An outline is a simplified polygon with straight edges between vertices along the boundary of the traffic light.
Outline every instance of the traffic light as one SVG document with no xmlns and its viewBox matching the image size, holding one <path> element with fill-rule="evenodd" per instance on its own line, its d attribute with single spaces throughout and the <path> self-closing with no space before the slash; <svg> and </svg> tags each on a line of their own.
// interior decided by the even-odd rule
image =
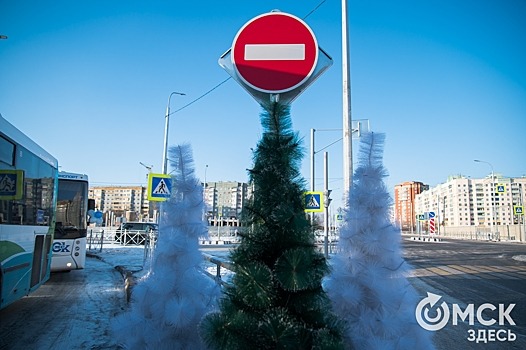
<svg viewBox="0 0 526 350">
<path fill-rule="evenodd" d="M 330 195 L 332 191 L 333 190 L 326 190 L 328 191 L 324 191 L 324 205 L 327 209 L 328 208 L 332 199 L 330 199 Z"/>
</svg>

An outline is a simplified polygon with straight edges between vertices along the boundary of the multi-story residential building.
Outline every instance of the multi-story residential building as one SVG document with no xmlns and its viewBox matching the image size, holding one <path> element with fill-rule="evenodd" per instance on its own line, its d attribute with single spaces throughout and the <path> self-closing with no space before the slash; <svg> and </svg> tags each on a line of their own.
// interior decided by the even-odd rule
<svg viewBox="0 0 526 350">
<path fill-rule="evenodd" d="M 156 203 L 148 201 L 147 196 L 147 187 L 143 186 L 92 186 L 89 191 L 89 198 L 95 199 L 95 207 L 104 213 L 111 212 L 114 217 L 123 217 L 130 221 L 156 221 L 158 208 Z M 203 199 L 204 198 L 205 206 L 209 223 L 217 225 L 219 216 L 223 222 L 225 220 L 238 226 L 241 212 L 251 192 L 247 183 L 235 182 L 207 182 L 205 188 Z"/>
<path fill-rule="evenodd" d="M 155 216 L 153 212 L 153 207 L 149 202 L 147 198 L 147 187 L 141 186 L 133 186 L 129 187 L 123 186 L 97 186 L 89 188 L 89 197 L 95 200 L 95 207 L 104 213 L 111 212 L 116 216 L 125 217 L 129 220 L 151 221 Z"/>
<path fill-rule="evenodd" d="M 415 199 L 417 195 L 429 188 L 429 186 L 422 183 L 422 182 L 410 181 L 396 185 L 394 191 L 394 222 L 404 231 L 414 231 L 416 221 L 415 218 Z"/>
<path fill-rule="evenodd" d="M 491 227 L 497 225 L 510 225 L 522 223 L 522 215 L 514 215 L 514 207 L 523 206 L 526 190 L 526 177 L 516 178 L 508 178 L 497 174 L 493 179 L 489 176 L 483 179 L 473 179 L 460 175 L 449 177 L 446 183 L 440 184 L 416 196 L 416 214 L 422 214 L 426 212 L 435 212 L 438 224 L 443 227 L 452 226 L 456 227 L 467 226 Z"/>
<path fill-rule="evenodd" d="M 236 182 L 208 182 L 205 184 L 204 199 L 205 205 L 206 207 L 207 217 L 211 222 L 220 217 L 223 219 L 239 220 L 243 208 L 251 193 L 248 183 Z"/>
</svg>

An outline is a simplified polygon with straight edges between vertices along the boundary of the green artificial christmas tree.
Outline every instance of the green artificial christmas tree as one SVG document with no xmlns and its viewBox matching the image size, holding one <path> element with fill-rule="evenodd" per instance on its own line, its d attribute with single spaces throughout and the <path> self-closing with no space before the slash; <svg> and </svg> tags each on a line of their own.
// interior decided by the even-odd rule
<svg viewBox="0 0 526 350">
<path fill-rule="evenodd" d="M 242 236 L 241 244 L 230 254 L 235 266 L 233 287 L 226 289 L 219 311 L 207 315 L 201 323 L 201 334 L 209 347 L 217 349 L 343 349 L 341 322 L 331 313 L 331 305 L 321 285 L 322 279 L 330 270 L 323 255 L 316 250 L 313 234 L 304 212 L 303 198 L 305 185 L 299 171 L 302 149 L 298 135 L 292 131 L 292 125 L 288 106 L 274 102 L 265 106 L 261 118 L 264 133 L 254 153 L 254 167 L 249 172 L 254 191 L 251 203 L 246 209 L 246 225 L 252 229 Z"/>
</svg>

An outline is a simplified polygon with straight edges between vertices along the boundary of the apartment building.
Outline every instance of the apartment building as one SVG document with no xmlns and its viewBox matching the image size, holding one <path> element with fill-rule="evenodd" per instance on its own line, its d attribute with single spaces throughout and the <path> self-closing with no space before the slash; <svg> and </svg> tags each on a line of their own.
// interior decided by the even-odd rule
<svg viewBox="0 0 526 350">
<path fill-rule="evenodd" d="M 442 227 L 458 227 L 467 226 L 490 227 L 497 225 L 512 225 L 522 223 L 522 215 L 515 215 L 514 211 L 516 206 L 523 206 L 526 192 L 526 177 L 516 178 L 511 178 L 496 174 L 492 179 L 491 176 L 481 179 L 473 179 L 460 175 L 450 176 L 447 181 L 417 195 L 415 209 L 417 214 L 422 214 L 426 212 L 435 212 L 437 221 Z"/>
<path fill-rule="evenodd" d="M 429 186 L 417 181 L 408 181 L 395 186 L 394 193 L 394 222 L 404 231 L 414 231 L 416 223 L 415 217 L 416 213 L 415 204 L 415 200 L 416 196 L 424 191 L 429 189 Z"/>
<path fill-rule="evenodd" d="M 124 217 L 129 221 L 155 221 L 158 209 L 158 204 L 154 202 L 150 202 L 147 197 L 147 187 L 143 186 L 94 186 L 89 188 L 89 198 L 95 199 L 95 207 L 104 213 L 111 213 L 115 217 Z M 224 221 L 231 221 L 238 226 L 241 212 L 250 194 L 248 183 L 236 182 L 207 182 L 206 184 L 203 197 L 208 219 L 211 224 L 216 224 L 219 217 Z"/>
<path fill-rule="evenodd" d="M 208 219 L 212 221 L 220 217 L 224 219 L 228 219 L 239 220 L 242 210 L 251 194 L 250 186 L 246 183 L 238 182 L 208 182 L 205 184 L 204 195 L 204 200 Z"/>
<path fill-rule="evenodd" d="M 104 213 L 110 212 L 119 217 L 125 217 L 129 221 L 150 221 L 149 219 L 154 218 L 153 205 L 151 205 L 147 198 L 147 187 L 143 186 L 95 186 L 89 188 L 89 198 L 95 199 L 95 207 Z"/>
</svg>

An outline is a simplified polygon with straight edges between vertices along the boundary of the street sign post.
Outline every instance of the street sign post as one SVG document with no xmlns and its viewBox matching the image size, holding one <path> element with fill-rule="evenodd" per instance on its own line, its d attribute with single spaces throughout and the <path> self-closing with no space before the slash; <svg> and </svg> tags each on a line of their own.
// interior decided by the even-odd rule
<svg viewBox="0 0 526 350">
<path fill-rule="evenodd" d="M 231 48 L 220 57 L 219 64 L 244 88 L 260 103 L 268 103 L 273 95 L 283 103 L 290 103 L 318 77 L 332 65 L 332 58 L 319 47 L 315 35 L 307 24 L 300 19 L 290 14 L 281 12 L 269 12 L 256 17 L 247 22 L 238 32 L 234 40 Z"/>
<path fill-rule="evenodd" d="M 428 211 L 428 217 L 429 221 L 428 225 L 429 231 L 430 234 L 434 234 L 436 233 L 435 218 L 435 212 L 430 211 L 429 213 Z"/>
</svg>

